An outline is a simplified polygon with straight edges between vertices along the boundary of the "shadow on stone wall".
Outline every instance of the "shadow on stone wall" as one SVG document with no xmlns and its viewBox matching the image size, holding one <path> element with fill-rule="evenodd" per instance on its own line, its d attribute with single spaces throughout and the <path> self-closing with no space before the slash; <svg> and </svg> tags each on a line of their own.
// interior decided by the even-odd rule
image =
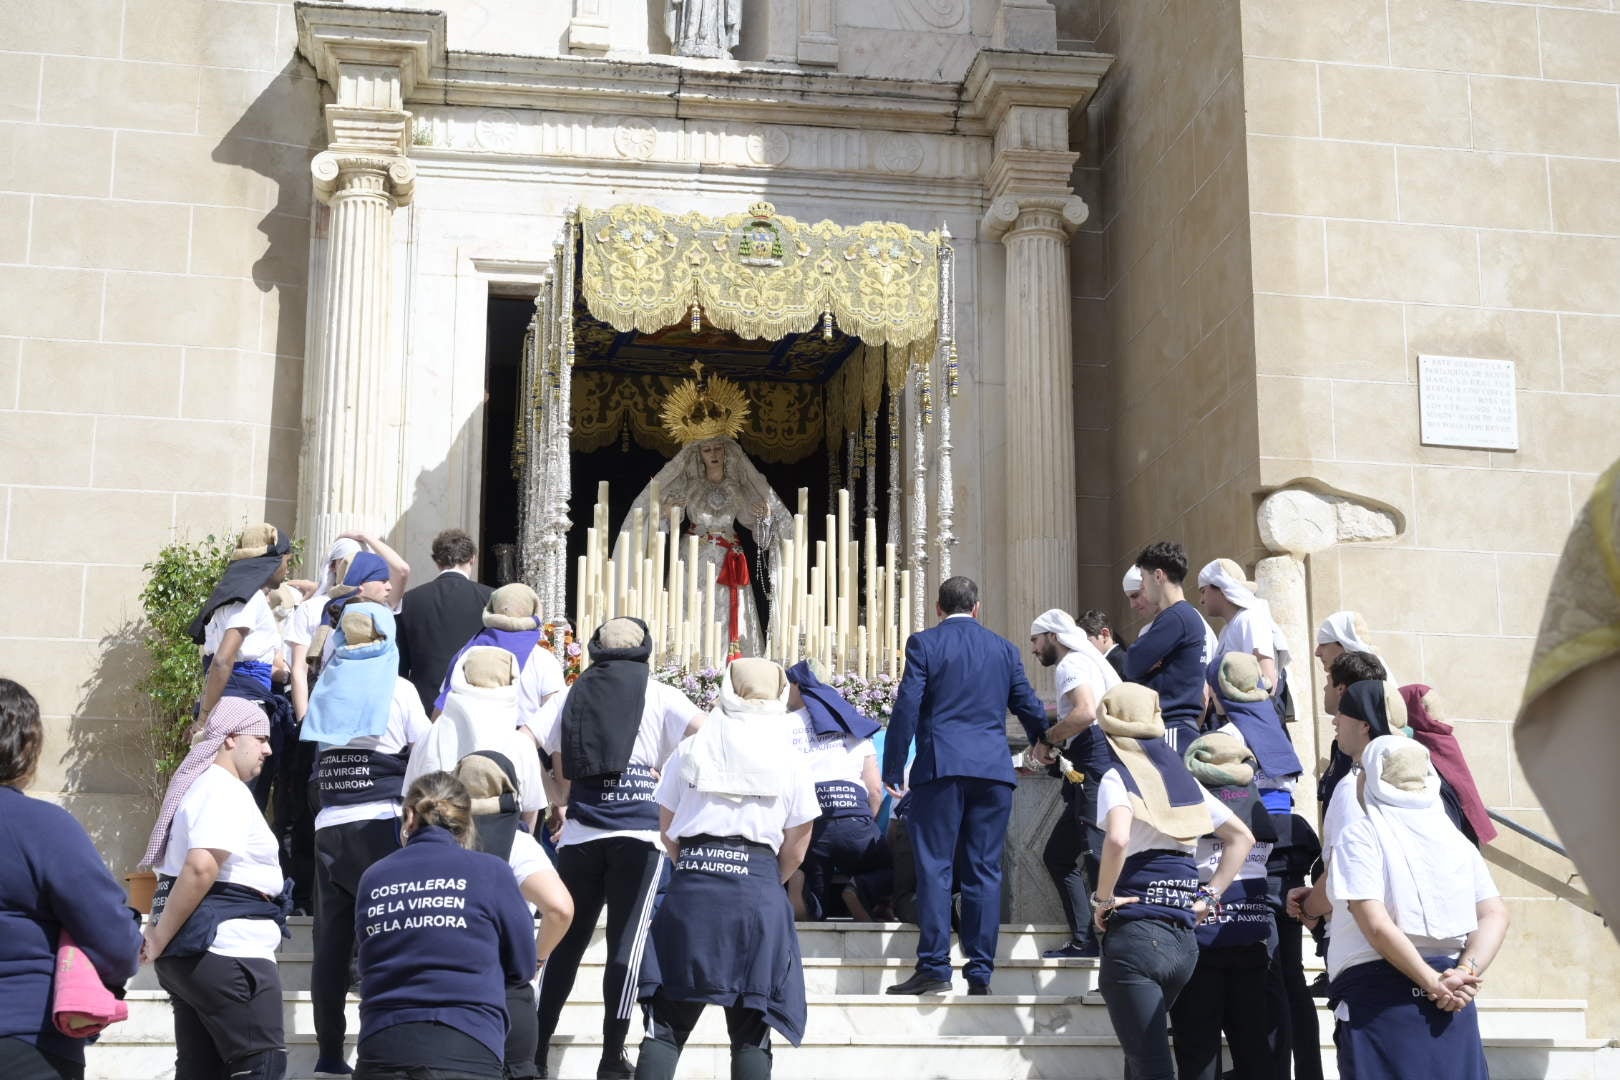
<svg viewBox="0 0 1620 1080">
<path fill-rule="evenodd" d="M 59 801 L 84 827 L 117 876 L 131 870 L 146 841 L 161 794 L 148 738 L 150 719 L 148 700 L 135 687 L 148 668 L 148 655 L 143 639 L 144 623 L 130 618 L 102 637 L 96 644 L 97 656 L 91 676 L 82 684 L 68 733 L 68 744 L 62 755 L 63 783 Z"/>
<path fill-rule="evenodd" d="M 314 202 L 309 162 L 324 145 L 321 88 L 312 67 L 295 53 L 262 93 L 252 101 L 212 152 L 212 161 L 253 171 L 271 182 L 275 200 L 256 227 L 269 243 L 250 268 L 254 285 L 274 301 L 265 305 L 260 328 L 258 361 L 272 366 L 267 406 L 268 430 L 258 437 L 269 442 L 267 451 L 261 448 L 263 496 L 267 502 L 293 504 L 297 497 L 310 262 L 311 212 L 320 209 Z M 291 522 L 292 514 L 274 506 L 268 516 Z"/>
</svg>

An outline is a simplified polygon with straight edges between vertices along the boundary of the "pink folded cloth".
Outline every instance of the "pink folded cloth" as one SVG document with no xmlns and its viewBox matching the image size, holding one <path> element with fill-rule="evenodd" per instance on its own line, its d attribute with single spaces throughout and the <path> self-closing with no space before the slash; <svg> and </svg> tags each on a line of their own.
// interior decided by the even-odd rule
<svg viewBox="0 0 1620 1080">
<path fill-rule="evenodd" d="M 107 989 L 87 956 L 74 945 L 66 930 L 60 932 L 56 962 L 52 1016 L 57 1030 L 72 1038 L 86 1038 L 97 1034 L 112 1024 L 126 1020 L 129 1016 L 127 1005 Z"/>
</svg>

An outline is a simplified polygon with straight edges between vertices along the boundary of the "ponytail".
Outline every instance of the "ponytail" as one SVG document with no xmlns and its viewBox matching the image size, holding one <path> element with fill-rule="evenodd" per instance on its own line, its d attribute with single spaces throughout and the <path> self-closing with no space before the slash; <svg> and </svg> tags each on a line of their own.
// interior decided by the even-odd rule
<svg viewBox="0 0 1620 1080">
<path fill-rule="evenodd" d="M 437 826 L 448 830 L 462 847 L 471 847 L 474 835 L 470 795 L 461 781 L 448 772 L 438 771 L 422 775 L 411 785 L 404 798 L 404 810 L 414 818 L 416 827 Z"/>
</svg>

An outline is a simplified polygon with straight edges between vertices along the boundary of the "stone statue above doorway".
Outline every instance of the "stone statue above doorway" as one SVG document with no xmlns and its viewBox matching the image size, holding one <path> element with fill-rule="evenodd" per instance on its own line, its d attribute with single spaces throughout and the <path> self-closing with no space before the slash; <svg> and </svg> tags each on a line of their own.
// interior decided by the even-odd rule
<svg viewBox="0 0 1620 1080">
<path fill-rule="evenodd" d="M 705 58 L 731 58 L 731 51 L 740 41 L 741 0 L 665 0 L 665 31 L 675 55 Z"/>
</svg>

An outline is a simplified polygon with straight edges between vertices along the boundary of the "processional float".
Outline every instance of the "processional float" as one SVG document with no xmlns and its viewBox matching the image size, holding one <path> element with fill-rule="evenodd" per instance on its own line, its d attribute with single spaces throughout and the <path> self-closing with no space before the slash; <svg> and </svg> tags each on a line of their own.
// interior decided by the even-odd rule
<svg viewBox="0 0 1620 1080">
<path fill-rule="evenodd" d="M 567 609 L 570 572 L 575 586 L 571 615 L 582 639 L 609 616 L 634 615 L 653 628 L 659 664 L 694 671 L 722 666 L 734 647 L 716 618 L 716 576 L 699 572 L 698 536 L 682 536 L 680 512 L 660 505 L 655 483 L 649 507 L 633 509 L 614 543 L 604 481 L 586 526 L 585 554 L 566 565 L 573 499 L 570 460 L 579 421 L 592 404 L 576 396 L 577 306 L 617 332 L 653 333 L 687 322 L 695 336 L 706 326 L 754 339 L 840 331 L 860 343 L 827 384 L 823 421 L 836 491 L 823 522 L 811 522 L 806 490 L 800 489 L 790 528 L 754 538 L 774 555 L 764 656 L 785 664 L 815 657 L 832 674 L 898 676 L 908 633 L 925 625 L 930 564 L 938 582 L 951 574 L 953 502 L 951 404 L 960 387 L 954 313 L 954 255 L 947 229 L 924 233 L 894 222 L 803 224 L 762 202 L 728 216 L 673 215 L 639 204 L 567 212 L 525 341 L 513 461 L 519 478 L 520 570 L 551 616 Z M 739 434 L 751 409 L 743 387 L 700 370 L 665 396 L 660 419 L 674 439 Z M 877 422 L 886 390 L 888 398 L 887 532 L 877 536 Z M 864 521 L 854 520 L 857 474 L 865 474 Z"/>
</svg>

